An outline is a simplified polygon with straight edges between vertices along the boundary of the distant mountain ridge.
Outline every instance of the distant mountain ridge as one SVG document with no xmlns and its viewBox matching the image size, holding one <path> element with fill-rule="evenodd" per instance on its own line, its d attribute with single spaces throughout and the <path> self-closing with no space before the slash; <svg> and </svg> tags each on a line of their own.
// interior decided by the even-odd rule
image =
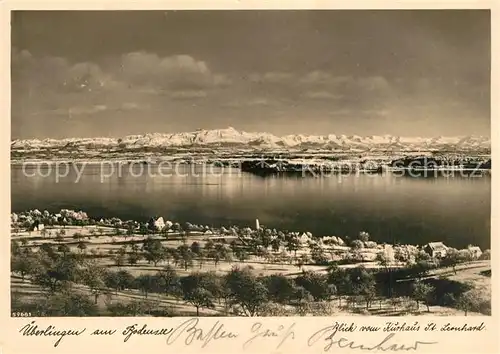
<svg viewBox="0 0 500 354">
<path fill-rule="evenodd" d="M 186 148 L 198 146 L 231 147 L 244 147 L 260 149 L 315 149 L 338 150 L 358 150 L 362 151 L 377 150 L 411 151 L 426 150 L 487 150 L 491 148 L 491 138 L 482 136 L 468 136 L 448 137 L 440 136 L 431 138 L 384 135 L 361 136 L 355 135 L 308 135 L 300 134 L 280 136 L 264 132 L 244 132 L 230 127 L 225 129 L 199 130 L 193 132 L 173 133 L 157 133 L 138 135 L 131 135 L 120 138 L 107 138 L 103 137 L 89 138 L 42 139 L 16 139 L 11 142 L 11 150 L 33 150 L 51 148 L 63 148 L 67 146 L 80 147 L 88 149 L 113 148 L 139 149 L 144 148 L 173 147 Z"/>
</svg>

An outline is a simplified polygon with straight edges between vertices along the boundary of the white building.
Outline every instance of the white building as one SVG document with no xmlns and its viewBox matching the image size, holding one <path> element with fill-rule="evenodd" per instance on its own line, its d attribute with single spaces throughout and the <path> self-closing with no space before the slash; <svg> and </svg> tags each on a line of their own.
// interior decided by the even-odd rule
<svg viewBox="0 0 500 354">
<path fill-rule="evenodd" d="M 424 246 L 423 250 L 427 253 L 433 258 L 443 258 L 447 255 L 448 247 L 441 242 L 431 242 Z"/>
<path fill-rule="evenodd" d="M 481 251 L 480 247 L 476 246 L 469 246 L 468 249 L 469 252 L 471 253 L 472 257 L 477 259 L 478 258 L 482 255 L 482 251 Z"/>
<path fill-rule="evenodd" d="M 160 217 L 154 221 L 154 225 L 157 230 L 161 230 L 165 227 L 165 223 L 163 217 Z"/>
</svg>

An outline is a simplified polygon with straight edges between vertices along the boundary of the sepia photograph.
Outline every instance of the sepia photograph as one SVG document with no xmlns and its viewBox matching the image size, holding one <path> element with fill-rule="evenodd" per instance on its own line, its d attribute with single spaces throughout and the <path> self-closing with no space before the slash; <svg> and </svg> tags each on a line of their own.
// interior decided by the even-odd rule
<svg viewBox="0 0 500 354">
<path fill-rule="evenodd" d="M 10 274 L 10 317 L 188 317 L 401 316 L 411 327 L 411 316 L 491 316 L 491 10 L 355 10 L 245 10 L 11 11 Z"/>
</svg>

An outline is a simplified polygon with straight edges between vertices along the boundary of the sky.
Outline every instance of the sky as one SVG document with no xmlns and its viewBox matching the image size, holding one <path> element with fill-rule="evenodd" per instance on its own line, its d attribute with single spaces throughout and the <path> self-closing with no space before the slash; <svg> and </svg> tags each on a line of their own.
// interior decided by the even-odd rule
<svg viewBox="0 0 500 354">
<path fill-rule="evenodd" d="M 12 138 L 47 138 L 115 136 L 150 133 L 167 133 L 232 127 L 245 131 L 266 131 L 277 135 L 296 134 L 322 134 L 427 136 L 490 135 L 490 12 L 486 10 L 383 10 L 216 11 L 22 11 L 13 12 L 11 22 Z"/>
</svg>

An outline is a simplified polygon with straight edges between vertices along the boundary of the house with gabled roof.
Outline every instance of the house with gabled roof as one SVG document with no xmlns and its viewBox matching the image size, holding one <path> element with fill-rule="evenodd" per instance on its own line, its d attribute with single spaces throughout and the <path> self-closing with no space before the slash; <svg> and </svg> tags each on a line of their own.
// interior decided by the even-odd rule
<svg viewBox="0 0 500 354">
<path fill-rule="evenodd" d="M 423 247 L 423 250 L 433 258 L 442 258 L 446 256 L 448 248 L 443 242 L 431 242 L 429 243 Z"/>
<path fill-rule="evenodd" d="M 482 254 L 482 252 L 480 248 L 481 247 L 469 245 L 467 249 L 471 254 L 473 258 L 478 259 Z"/>
</svg>

